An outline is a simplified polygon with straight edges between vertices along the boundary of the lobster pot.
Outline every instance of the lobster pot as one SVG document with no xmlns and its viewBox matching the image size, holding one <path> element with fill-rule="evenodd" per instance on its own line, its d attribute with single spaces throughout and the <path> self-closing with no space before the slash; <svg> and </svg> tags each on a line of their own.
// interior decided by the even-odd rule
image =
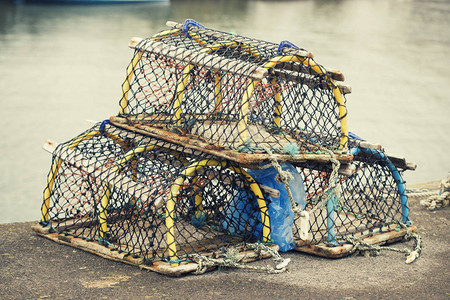
<svg viewBox="0 0 450 300">
<path fill-rule="evenodd" d="M 54 153 L 49 183 L 44 193 L 43 214 L 42 222 L 56 232 L 90 241 L 94 241 L 124 253 L 144 258 L 148 264 L 157 260 L 173 260 L 193 254 L 216 250 L 220 247 L 253 241 L 268 241 L 270 232 L 270 224 L 263 198 L 258 199 L 244 170 L 225 162 L 221 162 L 170 143 L 123 130 L 110 125 L 99 124 L 79 136 L 59 146 Z"/>
<path fill-rule="evenodd" d="M 416 230 L 409 222 L 409 214 L 403 181 L 397 167 L 413 170 L 416 166 L 397 156 L 394 162 L 376 145 L 359 139 L 348 131 L 345 94 L 352 92 L 341 72 L 324 68 L 314 60 L 311 53 L 286 41 L 277 44 L 205 28 L 193 20 L 186 20 L 184 24 L 168 22 L 170 28 L 145 39 L 133 38 L 128 45 L 135 50 L 122 87 L 118 113 L 53 150 L 52 164 L 44 193 L 40 224 L 33 229 L 47 238 L 104 256 L 170 275 L 207 270 L 213 258 L 215 266 L 230 262 L 245 262 L 273 255 L 275 250 L 286 251 L 294 249 L 329 257 L 339 257 L 353 252 L 348 237 L 359 237 L 369 244 L 391 242 L 404 236 L 409 229 Z M 399 222 L 405 227 L 396 231 Z"/>
<path fill-rule="evenodd" d="M 404 184 L 400 172 L 385 155 L 383 151 L 360 148 L 354 148 L 349 151 L 355 155 L 354 165 L 356 172 L 350 176 L 339 176 L 337 180 L 338 185 L 333 189 L 329 189 L 331 170 L 310 165 L 314 168 L 302 168 L 307 198 L 307 211 L 311 211 L 308 237 L 301 242 L 299 237 L 301 229 L 299 219 L 298 215 L 294 227 L 294 233 L 297 237 L 298 245 L 302 246 L 306 242 L 312 244 L 324 244 L 328 246 L 337 246 L 343 243 L 346 236 L 366 237 L 399 229 L 399 223 L 410 225 L 409 212 Z M 326 200 L 321 203 L 322 197 Z"/>
<path fill-rule="evenodd" d="M 134 38 L 130 45 L 136 50 L 128 69 L 129 73 L 123 85 L 123 95 L 120 102 L 121 110 L 114 122 L 118 125 L 125 122 L 129 126 L 150 128 L 152 134 L 163 136 L 168 132 L 189 136 L 191 140 L 200 140 L 224 149 L 244 150 L 269 148 L 274 152 L 283 152 L 284 147 L 293 144 L 303 151 L 317 150 L 319 146 L 335 149 L 346 146 L 346 122 L 345 93 L 351 92 L 348 87 L 333 81 L 344 79 L 340 72 L 329 72 L 315 62 L 310 53 L 302 49 L 272 43 L 233 35 L 227 33 L 191 26 L 187 34 L 176 26 L 171 30 L 161 32 L 148 39 Z"/>
</svg>

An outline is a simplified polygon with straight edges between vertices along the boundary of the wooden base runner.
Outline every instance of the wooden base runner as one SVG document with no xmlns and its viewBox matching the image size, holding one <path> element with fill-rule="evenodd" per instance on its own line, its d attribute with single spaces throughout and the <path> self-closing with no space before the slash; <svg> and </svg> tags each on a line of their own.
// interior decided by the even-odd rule
<svg viewBox="0 0 450 300">
<path fill-rule="evenodd" d="M 176 266 L 164 261 L 153 261 L 150 265 L 144 264 L 144 256 L 134 255 L 128 255 L 124 252 L 120 253 L 116 250 L 111 249 L 100 244 L 95 241 L 90 241 L 56 232 L 51 232 L 48 227 L 37 224 L 31 227 L 37 234 L 60 244 L 68 245 L 111 260 L 126 263 L 144 269 L 167 275 L 176 277 L 196 271 L 198 267 L 197 263 L 190 261 L 182 261 Z M 348 243 L 337 246 L 327 246 L 325 243 L 315 244 L 300 240 L 296 241 L 297 248 L 293 250 L 323 257 L 332 258 L 339 258 L 347 256 L 352 253 L 353 245 Z M 396 230 L 396 225 L 392 225 L 384 230 L 372 232 L 370 236 L 363 233 L 354 235 L 370 245 L 383 245 L 399 241 L 409 232 L 418 232 L 417 227 L 412 225 L 407 227 L 409 229 L 401 228 Z M 255 251 L 242 249 L 236 257 L 243 263 L 246 263 L 258 260 L 262 258 L 271 258 L 270 254 L 266 253 L 262 251 L 260 257 Z M 271 245 L 274 249 L 278 250 L 278 245 Z M 211 256 L 211 252 L 202 254 L 206 256 Z M 210 267 L 208 271 L 215 269 L 215 267 Z"/>
<path fill-rule="evenodd" d="M 248 167 L 256 170 L 260 164 L 266 162 L 270 162 L 271 157 L 276 158 L 279 163 L 285 162 L 289 162 L 294 164 L 309 161 L 313 161 L 324 164 L 330 164 L 330 155 L 323 153 L 319 154 L 313 153 L 300 153 L 294 156 L 287 154 L 276 154 L 270 155 L 257 150 L 255 153 L 244 153 L 234 149 L 225 146 L 217 142 L 213 144 L 205 142 L 195 136 L 189 135 L 180 135 L 164 129 L 138 123 L 132 124 L 128 124 L 127 118 L 112 116 L 110 119 L 111 124 L 120 128 L 152 137 L 154 137 L 179 145 L 217 157 L 235 162 L 242 167 Z M 334 153 L 337 159 L 343 164 L 351 163 L 354 156 L 344 151 L 338 151 Z M 271 147 L 272 145 L 268 144 L 265 146 Z"/>
<path fill-rule="evenodd" d="M 174 276 L 176 277 L 197 271 L 198 263 L 187 261 L 182 261 L 176 266 L 164 261 L 155 261 L 148 265 L 144 263 L 144 257 L 137 255 L 128 255 L 124 252 L 120 253 L 116 250 L 111 249 L 102 245 L 95 241 L 90 241 L 56 232 L 50 232 L 50 228 L 39 224 L 36 224 L 31 227 L 37 234 L 60 244 L 68 245 L 81 250 L 115 261 L 126 263 L 144 269 L 170 276 Z M 262 250 L 259 256 L 255 251 L 243 249 L 235 257 L 243 263 L 247 263 L 265 258 L 269 258 L 272 256 Z M 278 251 L 278 245 L 272 245 L 271 247 Z M 202 254 L 206 256 L 211 255 L 210 251 L 208 254 L 204 253 Z M 215 269 L 215 267 L 210 267 L 208 271 Z"/>
<path fill-rule="evenodd" d="M 347 256 L 352 253 L 353 245 L 348 243 L 337 246 L 328 246 L 324 243 L 316 244 L 311 244 L 307 242 L 301 240 L 297 240 L 296 243 L 297 246 L 296 251 L 303 252 L 329 258 L 339 258 Z M 385 231 L 381 232 L 372 232 L 370 236 L 365 236 L 355 234 L 354 236 L 359 238 L 363 241 L 369 244 L 374 245 L 382 245 L 391 243 L 402 240 L 403 237 L 407 234 L 407 230 L 404 228 L 400 228 L 398 231 L 394 229 L 397 225 L 393 225 Z M 416 232 L 418 231 L 416 226 L 410 225 L 408 228 L 408 232 Z"/>
</svg>

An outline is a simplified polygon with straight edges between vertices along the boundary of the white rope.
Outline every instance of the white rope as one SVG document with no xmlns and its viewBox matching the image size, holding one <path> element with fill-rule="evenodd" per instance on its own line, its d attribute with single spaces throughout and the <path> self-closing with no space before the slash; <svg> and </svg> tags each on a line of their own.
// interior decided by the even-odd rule
<svg viewBox="0 0 450 300">
<path fill-rule="evenodd" d="M 263 266 L 255 266 L 246 264 L 242 262 L 247 256 L 238 257 L 239 249 L 233 247 L 227 249 L 226 253 L 222 257 L 214 258 L 198 254 L 192 254 L 187 256 L 198 263 L 197 269 L 193 274 L 203 274 L 209 269 L 215 267 L 222 267 L 246 269 L 252 270 L 263 271 L 274 274 L 278 274 L 287 271 L 287 266 L 291 259 L 283 259 L 278 252 L 278 251 L 261 243 L 255 243 L 253 244 L 247 244 L 248 249 L 254 250 L 260 260 L 263 251 L 270 254 L 274 262 L 278 263 L 275 268 L 269 265 Z"/>
<path fill-rule="evenodd" d="M 323 150 L 327 152 L 330 156 L 330 160 L 332 164 L 333 168 L 328 181 L 328 186 L 315 200 L 316 204 L 310 212 L 311 214 L 318 209 L 325 207 L 327 203 L 332 197 L 333 192 L 338 200 L 340 199 L 340 195 L 335 191 L 340 190 L 337 183 L 338 175 L 338 171 L 340 166 L 340 162 L 336 158 L 334 153 L 330 150 L 323 148 Z"/>
<path fill-rule="evenodd" d="M 440 192 L 436 191 L 423 190 L 421 191 L 417 190 L 411 191 L 412 190 L 408 190 L 406 191 L 408 198 L 426 198 L 440 194 L 438 193 Z"/>
<path fill-rule="evenodd" d="M 432 195 L 428 196 L 428 198 L 420 201 L 421 206 L 425 207 L 429 210 L 433 210 L 437 208 L 440 208 L 445 207 L 450 205 L 450 176 L 445 179 L 441 181 L 440 190 L 439 192 L 440 193 L 436 192 Z"/>
<path fill-rule="evenodd" d="M 275 157 L 269 148 L 263 145 L 262 148 L 269 154 L 270 164 L 261 168 L 265 168 L 274 167 L 278 173 L 277 180 L 278 181 L 283 183 L 289 196 L 289 200 L 291 204 L 292 210 L 294 214 L 298 214 L 302 217 L 306 217 L 306 212 L 295 202 L 291 191 L 289 187 L 289 181 L 293 179 L 293 175 L 289 172 L 283 170 Z M 329 184 L 327 188 L 318 196 L 318 200 L 315 206 L 309 213 L 311 213 L 320 208 L 324 207 L 328 201 L 331 197 L 330 191 L 335 193 L 337 185 L 338 171 L 340 166 L 340 162 L 336 158 L 335 154 L 330 150 L 325 148 L 321 148 L 321 150 L 327 152 L 330 156 L 330 160 L 333 166 L 331 174 L 329 180 Z"/>
<path fill-rule="evenodd" d="M 322 147 L 321 150 L 327 152 L 330 156 L 330 160 L 332 164 L 332 171 L 330 175 L 328 187 L 315 199 L 316 204 L 311 211 L 306 211 L 306 206 L 304 210 L 295 202 L 289 186 L 289 181 L 294 178 L 290 172 L 282 170 L 280 165 L 270 149 L 263 145 L 263 149 L 269 154 L 270 164 L 261 168 L 266 168 L 273 167 L 278 172 L 277 181 L 282 182 L 284 185 L 287 192 L 293 213 L 298 216 L 299 226 L 298 237 L 302 240 L 307 240 L 310 229 L 310 214 L 316 210 L 325 207 L 328 201 L 333 198 L 338 200 L 339 202 L 340 196 L 336 190 L 340 190 L 337 183 L 338 175 L 338 171 L 341 163 L 336 159 L 335 155 L 332 151 Z M 334 193 L 337 197 L 331 197 Z"/>
<path fill-rule="evenodd" d="M 284 171 L 281 167 L 277 160 L 269 148 L 263 145 L 263 149 L 269 154 L 270 164 L 262 168 L 267 168 L 271 166 L 275 169 L 278 173 L 276 180 L 279 182 L 283 183 L 288 194 L 289 200 L 290 201 L 293 212 L 296 214 L 300 213 L 302 210 L 294 200 L 292 193 L 289 186 L 289 181 L 293 179 L 293 175 L 288 171 Z"/>
<path fill-rule="evenodd" d="M 400 223 L 401 227 L 405 228 L 407 233 L 403 238 L 403 240 L 408 241 L 413 239 L 415 243 L 414 248 L 412 251 L 406 248 L 400 249 L 392 247 L 375 245 L 369 244 L 365 242 L 360 238 L 352 236 L 344 236 L 340 239 L 353 245 L 353 247 L 350 251 L 350 254 L 355 253 L 356 251 L 366 254 L 373 253 L 376 255 L 378 255 L 380 251 L 391 251 L 400 253 L 404 253 L 406 255 L 406 259 L 405 263 L 409 264 L 416 260 L 420 255 L 422 251 L 422 240 L 420 235 L 408 231 L 407 225 Z"/>
<path fill-rule="evenodd" d="M 420 200 L 420 204 L 425 207 L 429 210 L 433 210 L 435 209 L 444 207 L 449 206 L 450 202 L 450 192 L 445 192 L 445 193 L 438 195 L 433 195 L 424 200 Z"/>
</svg>

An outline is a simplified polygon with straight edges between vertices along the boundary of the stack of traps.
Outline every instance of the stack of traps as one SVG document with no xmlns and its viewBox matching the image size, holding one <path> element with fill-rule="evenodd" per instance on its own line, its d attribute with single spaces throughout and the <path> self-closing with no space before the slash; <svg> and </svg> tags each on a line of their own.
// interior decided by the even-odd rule
<svg viewBox="0 0 450 300">
<path fill-rule="evenodd" d="M 133 38 L 129 45 L 136 50 L 128 67 L 118 115 L 99 123 L 73 139 L 52 149 L 53 159 L 41 211 L 41 222 L 33 228 L 42 236 L 113 259 L 119 260 L 170 275 L 176 275 L 197 270 L 195 254 L 219 258 L 228 247 L 238 248 L 245 260 L 257 259 L 258 255 L 249 250 L 248 243 L 264 243 L 282 251 L 295 250 L 328 257 L 342 257 L 349 253 L 353 246 L 343 241 L 344 237 L 355 236 L 373 244 L 383 244 L 401 239 L 407 231 L 398 224 L 406 224 L 412 231 L 402 172 L 416 167 L 402 158 L 387 155 L 380 146 L 362 140 L 348 132 L 345 94 L 352 92 L 341 72 L 329 70 L 315 62 L 311 53 L 286 41 L 276 44 L 209 29 L 194 21 L 188 20 L 183 24 L 168 22 L 170 28 L 146 39 Z M 277 171 L 271 163 L 290 173 L 289 189 L 293 197 L 291 201 Z M 294 214 L 291 203 L 308 214 Z"/>
</svg>

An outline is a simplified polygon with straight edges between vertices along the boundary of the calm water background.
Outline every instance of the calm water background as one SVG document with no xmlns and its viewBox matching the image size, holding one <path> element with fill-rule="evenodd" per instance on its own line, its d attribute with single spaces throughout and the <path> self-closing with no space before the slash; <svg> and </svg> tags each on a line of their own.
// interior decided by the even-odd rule
<svg viewBox="0 0 450 300">
<path fill-rule="evenodd" d="M 14 5 L 0 1 L 0 223 L 38 219 L 43 192 L 52 157 L 41 149 L 41 144 L 48 138 L 61 142 L 68 140 L 89 127 L 84 120 L 102 120 L 116 114 L 126 67 L 133 52 L 126 46 L 132 36 L 147 37 L 165 28 L 165 20 L 183 21 L 190 17 L 209 27 L 275 42 L 288 40 L 313 52 L 318 63 L 343 71 L 354 92 L 348 96 L 349 124 L 350 130 L 371 141 L 382 143 L 388 152 L 400 154 L 419 165 L 415 172 L 405 172 L 408 184 L 445 178 L 450 170 L 450 136 L 450 99 L 446 94 L 450 84 L 450 1 L 374 0 L 323 1 L 318 0 L 292 1 L 173 1 L 169 3 L 126 5 Z"/>
</svg>

